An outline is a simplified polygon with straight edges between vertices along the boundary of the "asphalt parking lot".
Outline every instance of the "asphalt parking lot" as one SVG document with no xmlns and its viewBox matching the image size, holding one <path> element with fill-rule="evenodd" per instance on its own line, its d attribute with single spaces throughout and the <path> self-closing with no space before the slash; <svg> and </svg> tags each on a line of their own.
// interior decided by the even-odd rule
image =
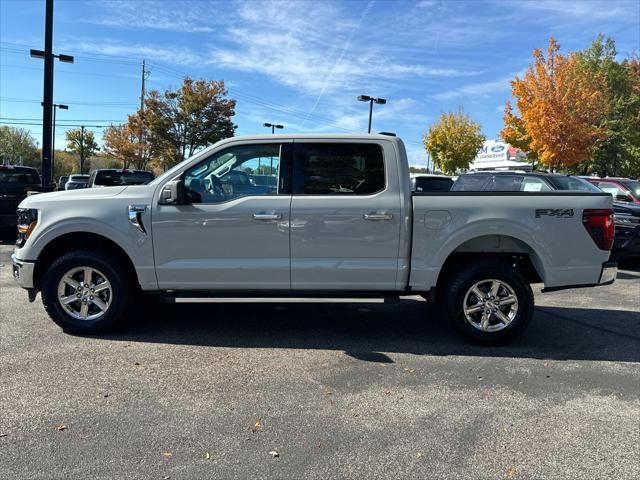
<svg viewBox="0 0 640 480">
<path fill-rule="evenodd" d="M 377 303 L 302 303 L 298 302 L 164 305 L 146 311 L 122 332 L 99 338 L 67 336 L 47 318 L 39 298 L 32 305 L 10 277 L 10 245 L 0 245 L 0 477 L 5 478 L 296 478 L 640 478 L 640 266 L 628 265 L 612 286 L 538 295 L 534 321 L 523 337 L 506 347 L 486 348 L 468 345 L 451 331 L 438 308 L 417 299 L 406 299 L 396 306 Z"/>
</svg>

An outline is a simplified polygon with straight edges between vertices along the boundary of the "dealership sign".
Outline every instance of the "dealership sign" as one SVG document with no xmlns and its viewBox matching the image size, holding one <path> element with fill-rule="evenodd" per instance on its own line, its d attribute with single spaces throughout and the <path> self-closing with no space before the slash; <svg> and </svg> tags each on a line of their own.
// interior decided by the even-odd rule
<svg viewBox="0 0 640 480">
<path fill-rule="evenodd" d="M 506 143 L 492 140 L 489 140 L 484 142 L 483 146 L 479 151 L 474 161 L 474 164 L 480 164 L 484 162 L 493 162 L 501 160 L 509 160 L 509 150 L 510 148 Z"/>
</svg>

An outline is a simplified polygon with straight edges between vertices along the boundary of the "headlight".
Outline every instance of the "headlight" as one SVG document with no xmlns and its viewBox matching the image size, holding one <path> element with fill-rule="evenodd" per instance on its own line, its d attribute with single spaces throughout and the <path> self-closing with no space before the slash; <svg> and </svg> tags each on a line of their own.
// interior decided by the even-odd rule
<svg viewBox="0 0 640 480">
<path fill-rule="evenodd" d="M 18 236 L 16 244 L 19 248 L 23 246 L 36 226 L 38 218 L 38 211 L 35 209 L 17 209 L 18 223 Z"/>
</svg>

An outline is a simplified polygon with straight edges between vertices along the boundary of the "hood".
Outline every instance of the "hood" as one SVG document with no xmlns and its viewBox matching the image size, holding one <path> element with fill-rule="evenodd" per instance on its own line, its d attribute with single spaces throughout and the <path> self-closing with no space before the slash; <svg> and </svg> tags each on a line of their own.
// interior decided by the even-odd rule
<svg viewBox="0 0 640 480">
<path fill-rule="evenodd" d="M 20 203 L 19 208 L 35 208 L 39 206 L 49 204 L 50 202 L 67 201 L 79 201 L 112 197 L 120 195 L 128 186 L 113 186 L 115 187 L 93 188 L 88 188 L 35 194 L 28 197 Z"/>
</svg>

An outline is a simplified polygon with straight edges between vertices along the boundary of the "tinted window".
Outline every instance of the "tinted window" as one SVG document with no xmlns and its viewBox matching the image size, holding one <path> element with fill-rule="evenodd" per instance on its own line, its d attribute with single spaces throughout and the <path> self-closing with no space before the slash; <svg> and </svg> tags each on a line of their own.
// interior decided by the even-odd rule
<svg viewBox="0 0 640 480">
<path fill-rule="evenodd" d="M 575 191 L 600 192 L 600 189 L 586 180 L 580 178 L 568 176 L 552 176 L 547 177 L 550 182 L 554 185 L 557 190 Z"/>
<path fill-rule="evenodd" d="M 214 154 L 190 169 L 185 174 L 185 179 L 184 183 L 187 196 L 191 203 L 222 203 L 242 196 L 269 195 L 276 195 L 278 191 L 280 164 L 281 159 L 290 145 L 282 145 L 275 143 L 248 145 L 232 147 Z M 254 176 L 259 176 L 261 180 L 260 184 L 255 182 Z"/>
<path fill-rule="evenodd" d="M 418 192 L 437 191 L 450 191 L 453 184 L 453 180 L 449 178 L 442 178 L 420 177 L 414 177 L 413 182 L 414 191 Z"/>
<path fill-rule="evenodd" d="M 137 171 L 116 171 L 96 171 L 95 176 L 94 185 L 107 186 L 130 185 L 140 185 L 148 183 L 155 177 L 151 172 Z"/>
<path fill-rule="evenodd" d="M 522 182 L 524 178 L 523 176 L 509 175 L 495 175 L 489 190 L 494 191 L 520 191 Z"/>
<path fill-rule="evenodd" d="M 487 186 L 491 180 L 491 175 L 481 174 L 469 174 L 465 175 L 460 175 L 456 181 L 452 186 L 451 191 L 472 191 L 476 192 L 485 190 Z"/>
<path fill-rule="evenodd" d="M 34 170 L 26 168 L 12 167 L 0 167 L 0 182 L 3 183 L 39 184 L 39 178 L 38 173 Z"/>
<path fill-rule="evenodd" d="M 621 182 L 624 186 L 630 190 L 633 195 L 637 198 L 640 198 L 640 182 L 631 180 L 627 181 Z"/>
<path fill-rule="evenodd" d="M 294 179 L 294 193 L 298 194 L 321 195 L 365 195 L 375 193 L 385 189 L 385 174 L 382 148 L 378 145 L 373 144 L 325 143 L 295 143 Z"/>
</svg>

